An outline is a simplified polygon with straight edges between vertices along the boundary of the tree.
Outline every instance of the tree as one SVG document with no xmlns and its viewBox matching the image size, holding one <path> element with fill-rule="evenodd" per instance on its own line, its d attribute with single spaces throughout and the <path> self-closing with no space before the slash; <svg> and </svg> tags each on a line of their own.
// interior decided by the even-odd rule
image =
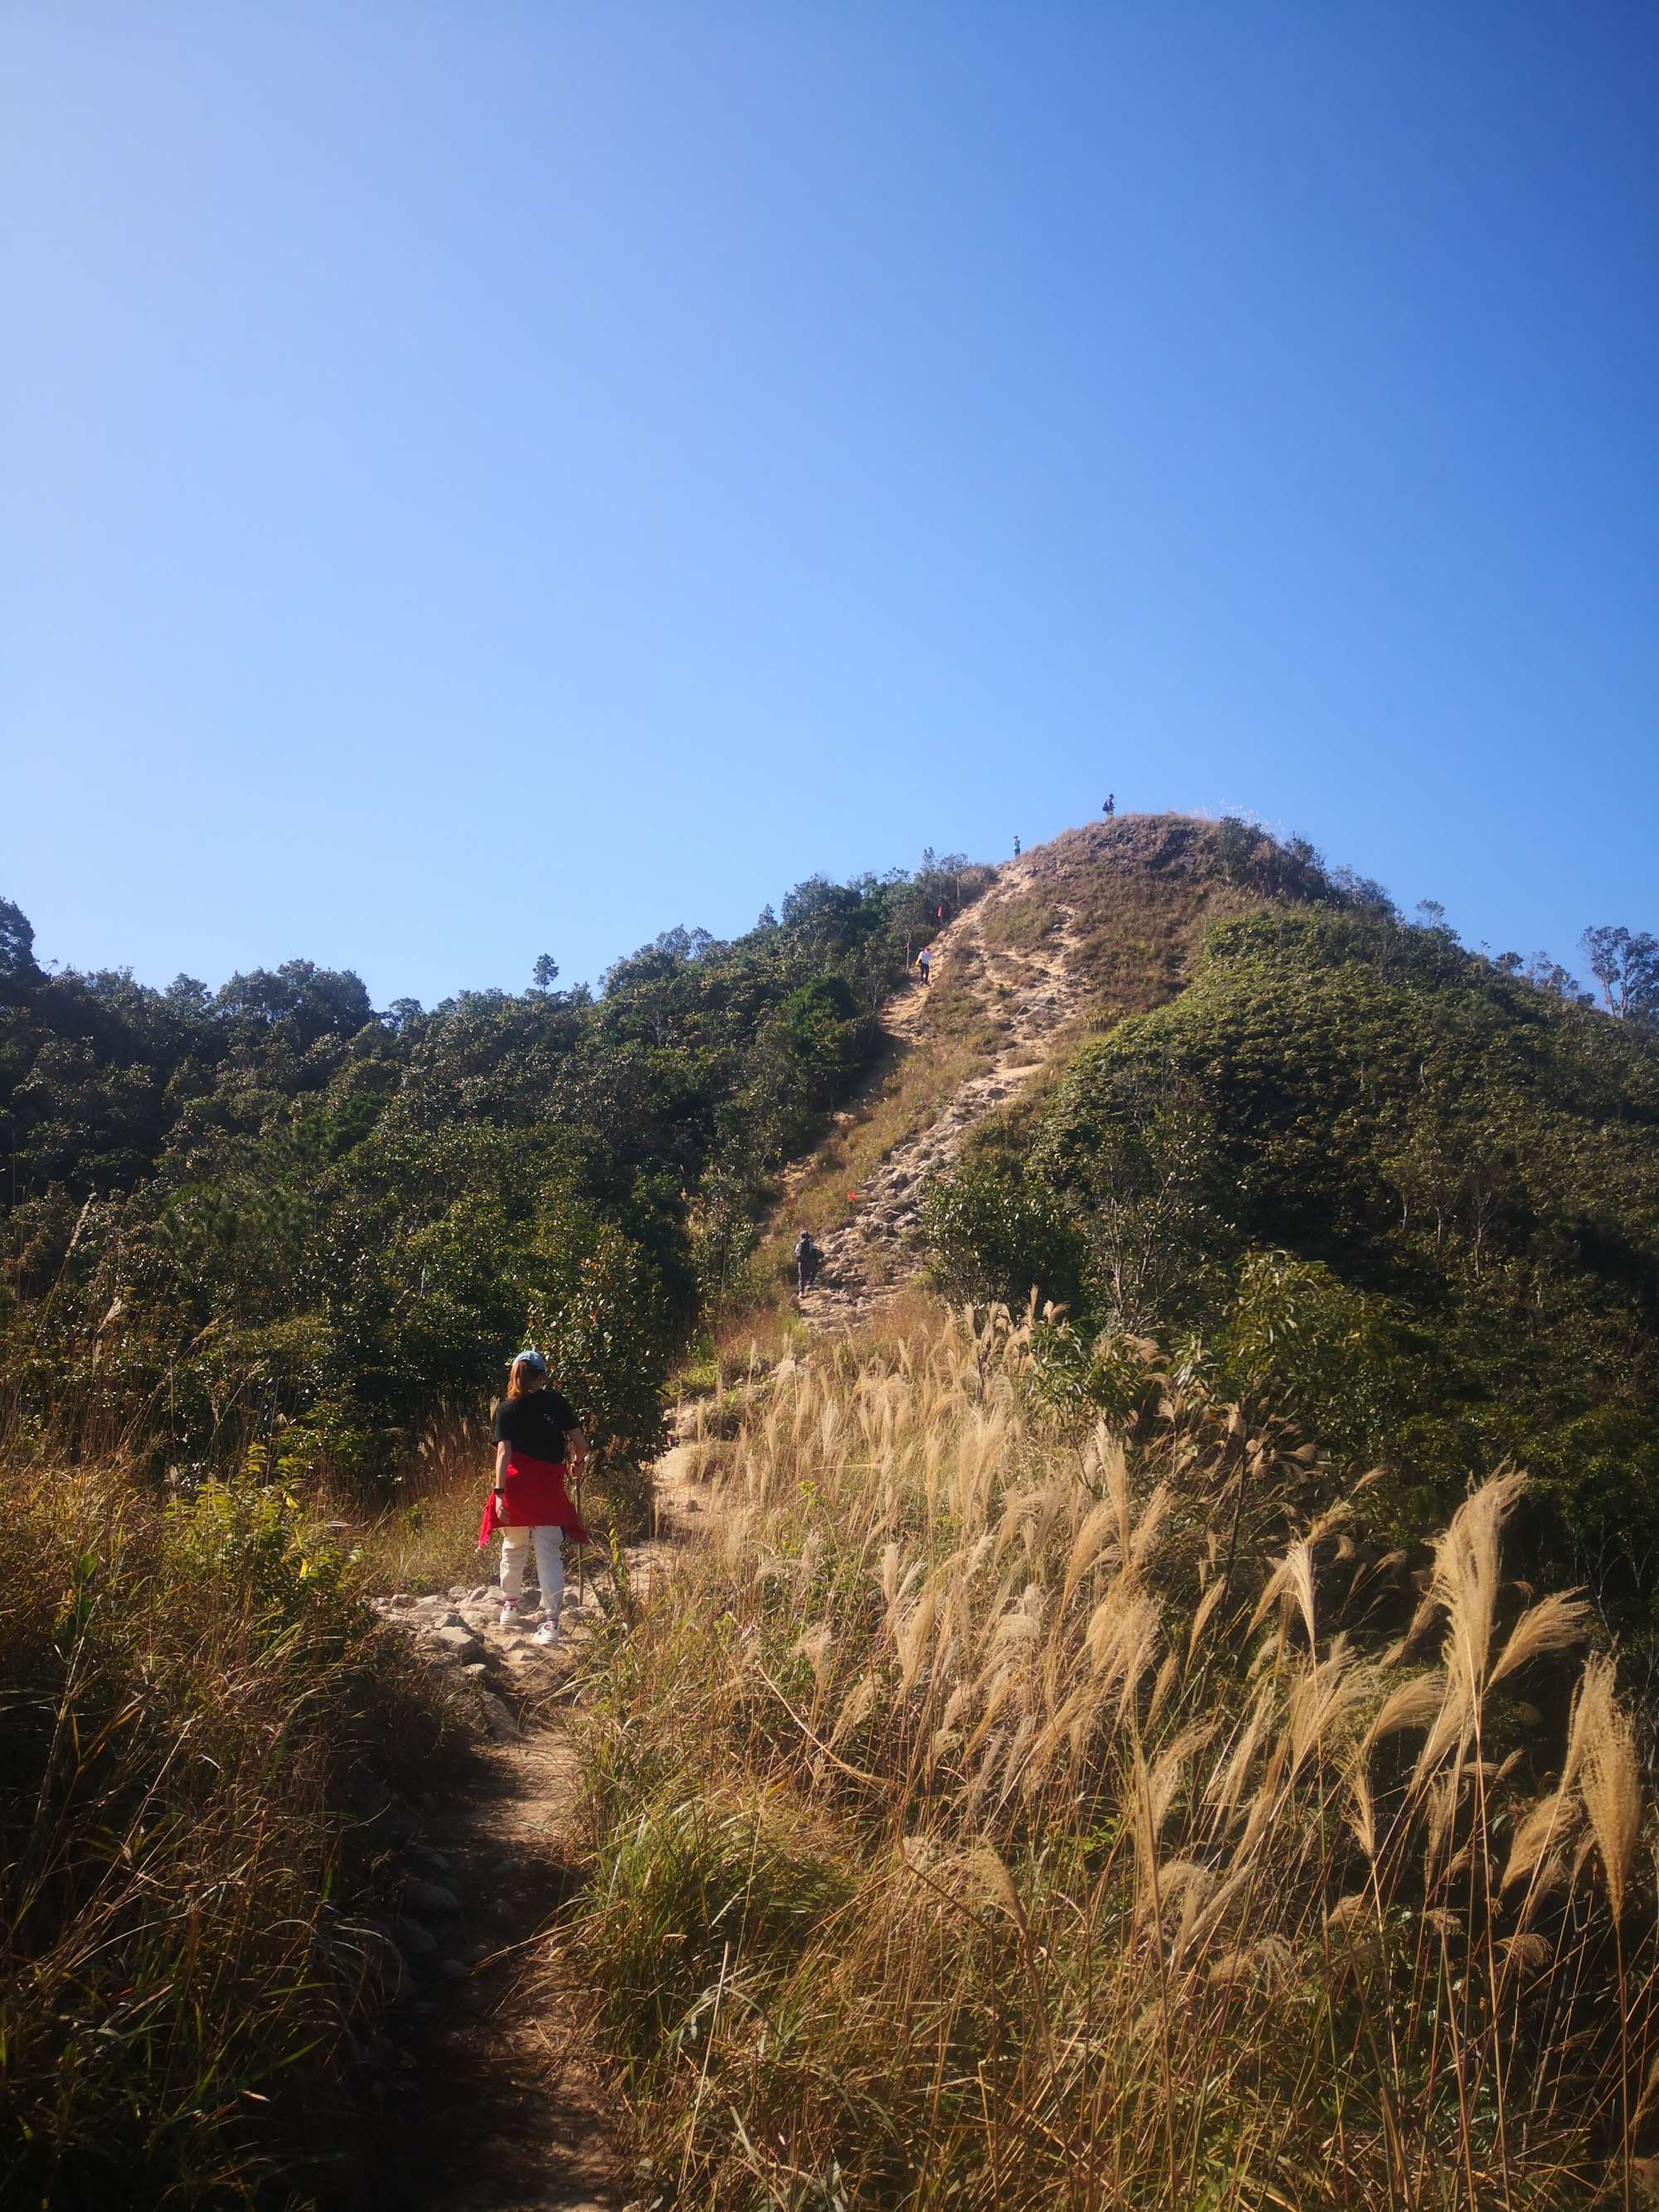
<svg viewBox="0 0 1659 2212">
<path fill-rule="evenodd" d="M 1591 972 L 1601 987 L 1607 1010 L 1617 1018 L 1650 1021 L 1659 1016 L 1659 940 L 1648 932 L 1634 934 L 1624 927 L 1606 926 L 1587 928 L 1583 939 Z"/>
<path fill-rule="evenodd" d="M 1082 1261 L 1078 1241 L 1053 1192 L 1011 1161 L 974 1158 L 927 1186 L 921 1206 L 922 1229 L 931 1249 L 933 1280 L 952 1298 L 996 1299 L 1018 1308 L 1034 1287 L 1042 1299 L 1072 1304 L 1077 1297 Z"/>
<path fill-rule="evenodd" d="M 224 1018 L 256 1025 L 291 1024 L 297 1041 L 306 1047 L 324 1036 L 353 1036 L 374 1017 L 366 989 L 355 972 L 328 970 L 308 960 L 290 960 L 275 970 L 259 969 L 234 975 L 216 996 L 214 1009 Z"/>
<path fill-rule="evenodd" d="M 535 961 L 532 971 L 532 986 L 538 991 L 550 991 L 557 979 L 560 971 L 557 964 L 549 953 L 543 952 Z"/>
<path fill-rule="evenodd" d="M 1521 971 L 1526 979 L 1536 988 L 1567 1002 L 1589 1003 L 1587 996 L 1578 989 L 1571 974 L 1545 951 L 1539 951 Z"/>
<path fill-rule="evenodd" d="M 11 901 L 0 896 L 0 1000 L 17 997 L 33 988 L 42 978 L 33 954 L 34 929 L 18 907 Z"/>
</svg>

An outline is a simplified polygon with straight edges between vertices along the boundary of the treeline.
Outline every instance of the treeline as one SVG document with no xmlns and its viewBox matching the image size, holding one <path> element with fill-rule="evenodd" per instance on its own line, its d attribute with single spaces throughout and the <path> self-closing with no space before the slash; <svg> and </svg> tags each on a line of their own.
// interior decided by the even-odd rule
<svg viewBox="0 0 1659 2212">
<path fill-rule="evenodd" d="M 739 939 L 678 928 L 615 965 L 599 992 L 562 990 L 546 955 L 526 993 L 470 992 L 428 1011 L 407 1000 L 376 1012 L 358 977 L 300 961 L 233 978 L 216 994 L 188 976 L 158 992 L 120 971 L 50 974 L 37 963 L 29 921 L 0 902 L 0 1110 L 6 1134 L 0 1370 L 12 1427 L 69 1449 L 120 1447 L 160 1462 L 226 1463 L 258 1443 L 272 1466 L 370 1478 L 392 1463 L 436 1408 L 486 1397 L 505 1356 L 525 1334 L 545 1344 L 617 1462 L 637 1462 L 658 1441 L 662 1379 L 710 1291 L 738 1279 L 775 1170 L 805 1143 L 878 1046 L 875 1012 L 916 943 L 982 888 L 986 872 L 928 854 L 921 871 L 800 884 Z"/>
<path fill-rule="evenodd" d="M 1404 924 L 1380 895 L 1342 906 L 1275 906 L 1212 928 L 1190 985 L 1176 1000 L 1088 1046 L 1036 1113 L 988 1134 L 931 1201 L 930 1223 L 944 1279 L 955 1291 L 1022 1298 L 1031 1283 L 1070 1310 L 1054 1370 L 1078 1396 L 1115 1407 L 1145 1380 L 1123 1340 L 1146 1335 L 1259 1417 L 1289 1416 L 1339 1462 L 1386 1471 L 1366 1510 L 1413 1534 L 1453 1509 L 1469 1479 L 1510 1460 L 1530 1469 L 1550 1510 L 1535 1534 L 1557 1577 L 1590 1583 L 1613 1620 L 1659 1638 L 1659 1038 L 1638 1000 L 1643 939 L 1621 930 L 1591 933 L 1591 960 L 1638 954 L 1638 1002 L 1610 1019 L 1553 963 L 1468 953 L 1431 908 L 1419 925 Z"/>
</svg>

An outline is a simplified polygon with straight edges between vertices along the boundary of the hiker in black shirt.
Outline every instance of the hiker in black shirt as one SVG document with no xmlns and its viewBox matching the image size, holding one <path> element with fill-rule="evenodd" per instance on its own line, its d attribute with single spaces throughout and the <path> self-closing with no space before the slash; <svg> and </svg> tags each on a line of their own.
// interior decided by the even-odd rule
<svg viewBox="0 0 1659 2212">
<path fill-rule="evenodd" d="M 496 1407 L 494 1420 L 495 1479 L 479 1531 L 479 1547 L 485 1549 L 495 1532 L 501 1534 L 501 1578 L 503 1630 L 520 1625 L 524 1572 L 533 1547 L 545 1615 L 535 1642 L 550 1646 L 559 1640 L 558 1615 L 563 1585 L 562 1547 L 566 1535 L 580 1546 L 589 1540 L 566 1487 L 567 1470 L 578 1480 L 587 1455 L 586 1434 L 568 1401 L 550 1382 L 545 1360 L 532 1348 L 525 1349 L 513 1361 L 507 1396 Z"/>
<path fill-rule="evenodd" d="M 567 1400 L 556 1388 L 548 1383 L 528 1395 L 502 1398 L 496 1409 L 492 1437 L 496 1443 L 507 1443 L 515 1455 L 562 1467 L 566 1462 L 566 1438 L 582 1425 Z"/>
</svg>

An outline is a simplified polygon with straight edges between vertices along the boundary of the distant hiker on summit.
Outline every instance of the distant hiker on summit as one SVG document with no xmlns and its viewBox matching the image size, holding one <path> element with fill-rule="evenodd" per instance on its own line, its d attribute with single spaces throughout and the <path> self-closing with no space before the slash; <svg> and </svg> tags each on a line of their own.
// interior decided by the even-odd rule
<svg viewBox="0 0 1659 2212">
<path fill-rule="evenodd" d="M 1108 819 L 1115 817 L 1115 794 L 1109 793 L 1103 808 L 1103 813 Z"/>
<path fill-rule="evenodd" d="M 931 947 L 924 946 L 919 954 L 916 963 L 924 989 L 929 988 L 932 959 Z"/>
<path fill-rule="evenodd" d="M 501 1532 L 501 1628 L 521 1626 L 520 1601 L 525 1569 L 534 1546 L 544 1616 L 533 1641 L 544 1646 L 557 1644 L 563 1583 L 562 1540 L 567 1533 L 578 1546 L 590 1540 L 565 1488 L 567 1467 L 578 1482 L 587 1455 L 586 1434 L 567 1399 L 549 1383 L 547 1364 L 538 1352 L 526 1348 L 512 1362 L 507 1394 L 495 1415 L 495 1467 L 494 1486 L 487 1502 L 477 1541 L 482 1551 L 497 1529 Z"/>
<path fill-rule="evenodd" d="M 1017 834 L 1013 839 L 1013 856 L 1017 858 L 1020 856 L 1022 848 L 1020 837 Z"/>
<path fill-rule="evenodd" d="M 798 1270 L 798 1293 L 803 1296 L 812 1288 L 822 1259 L 821 1250 L 809 1231 L 803 1230 L 793 1250 Z"/>
</svg>

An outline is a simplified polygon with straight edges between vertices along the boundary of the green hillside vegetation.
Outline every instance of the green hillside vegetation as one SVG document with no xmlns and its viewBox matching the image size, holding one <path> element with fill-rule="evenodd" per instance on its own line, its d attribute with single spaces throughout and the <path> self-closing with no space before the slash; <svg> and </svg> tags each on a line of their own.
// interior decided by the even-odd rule
<svg viewBox="0 0 1659 2212">
<path fill-rule="evenodd" d="M 1319 902 L 1340 908 L 1384 901 L 1378 887 L 1325 866 L 1305 842 L 1282 848 L 1262 836 L 1177 815 L 1124 816 L 1065 832 L 1025 859 L 1023 876 L 1005 877 L 974 914 L 975 929 L 951 932 L 923 1008 L 910 1007 L 914 1019 L 795 1176 L 747 1291 L 721 1303 L 727 1346 L 739 1355 L 755 1333 L 773 1343 L 787 1332 L 787 1252 L 799 1228 L 834 1232 L 860 1210 L 862 1186 L 894 1150 L 931 1124 L 962 1086 L 989 1070 L 1014 1038 L 1010 981 L 997 972 L 997 955 L 1056 956 L 1069 972 L 1077 1006 L 1062 1034 L 1035 1048 L 1043 1085 L 1051 1080 L 1079 1036 L 1165 1003 L 1183 988 L 1206 929 L 1215 920 L 1256 911 L 1267 902 Z"/>
<path fill-rule="evenodd" d="M 408 1001 L 375 1013 L 358 978 L 299 962 L 234 979 L 215 995 L 186 977 L 156 993 L 121 973 L 47 975 L 35 963 L 31 927 L 13 906 L 0 915 L 0 1106 L 13 1146 L 0 1184 L 6 1204 L 0 1367 L 14 1431 L 53 1451 L 119 1449 L 152 1467 L 234 1466 L 255 1442 L 288 1474 L 372 1480 L 407 1457 L 423 1424 L 484 1398 L 507 1350 L 527 1335 L 548 1346 L 605 1449 L 615 1501 L 626 1504 L 662 1435 L 661 1384 L 706 1304 L 740 1281 L 775 1170 L 804 1145 L 878 1048 L 875 1010 L 902 974 L 912 945 L 981 887 L 986 872 L 931 857 L 920 873 L 802 884 L 736 941 L 675 929 L 610 970 L 602 994 L 559 990 L 550 959 L 526 994 L 470 993 L 427 1012 Z"/>
<path fill-rule="evenodd" d="M 985 1132 L 933 1200 L 929 1218 L 943 1279 L 956 1291 L 1023 1300 L 1028 1285 L 1066 1304 L 1073 1388 L 1109 1407 L 1121 1384 L 1114 1344 L 1127 1334 L 1158 1338 L 1181 1369 L 1290 1419 L 1341 1463 L 1389 1471 L 1370 1509 L 1413 1534 L 1450 1509 L 1469 1477 L 1511 1460 L 1535 1476 L 1555 1572 L 1589 1583 L 1614 1622 L 1654 1627 L 1659 1518 L 1659 1040 L 1642 1022 L 1613 1019 L 1562 989 L 1462 949 L 1442 927 L 1407 927 L 1380 905 L 1274 907 L 1214 926 L 1182 996 L 1088 1045 L 1035 1112 Z"/>
</svg>

